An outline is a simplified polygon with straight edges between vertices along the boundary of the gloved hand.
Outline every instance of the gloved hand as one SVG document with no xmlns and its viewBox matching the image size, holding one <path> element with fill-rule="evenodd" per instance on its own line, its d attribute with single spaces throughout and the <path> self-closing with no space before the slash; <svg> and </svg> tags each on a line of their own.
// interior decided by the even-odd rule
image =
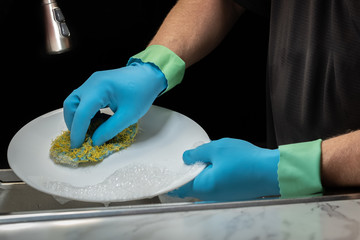
<svg viewBox="0 0 360 240">
<path fill-rule="evenodd" d="M 198 148 L 184 152 L 183 159 L 186 164 L 193 164 L 197 162 L 203 162 L 209 164 L 193 181 L 169 193 L 169 195 L 183 198 L 186 197 L 194 197 L 206 201 L 230 201 L 252 199 L 263 196 L 272 196 L 280 194 L 277 171 L 280 156 L 278 150 L 271 150 L 258 147 L 246 141 L 236 139 L 224 138 L 198 147 Z"/>
<path fill-rule="evenodd" d="M 84 140 L 89 125 L 92 118 L 101 108 L 110 107 L 114 114 L 95 131 L 92 137 L 93 145 L 100 145 L 111 139 L 118 133 L 130 125 L 136 123 L 149 109 L 155 99 L 167 86 L 167 82 L 163 72 L 153 64 L 136 61 L 125 67 L 117 69 L 104 71 L 95 72 L 84 84 L 70 94 L 64 102 L 64 118 L 67 126 L 71 133 L 71 147 L 74 148 L 80 147 Z"/>
</svg>

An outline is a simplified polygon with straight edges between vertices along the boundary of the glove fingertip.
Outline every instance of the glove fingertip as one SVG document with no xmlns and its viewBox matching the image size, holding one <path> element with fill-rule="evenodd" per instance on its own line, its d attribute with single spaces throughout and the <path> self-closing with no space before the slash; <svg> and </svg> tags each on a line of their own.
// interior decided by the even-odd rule
<svg viewBox="0 0 360 240">
<path fill-rule="evenodd" d="M 81 146 L 84 141 L 84 139 L 79 139 L 72 135 L 70 139 L 70 143 L 71 149 L 77 148 L 81 147 Z"/>
<path fill-rule="evenodd" d="M 93 137 L 92 140 L 92 145 L 95 146 L 99 146 L 105 143 L 106 141 L 103 140 L 95 137 Z"/>
<path fill-rule="evenodd" d="M 184 163 L 188 165 L 195 164 L 197 161 L 195 157 L 194 159 L 192 152 L 195 150 L 188 150 L 184 152 L 183 155 L 183 159 Z"/>
<path fill-rule="evenodd" d="M 109 134 L 105 133 L 103 128 L 101 128 L 101 124 L 98 129 L 94 132 L 92 138 L 91 136 L 92 140 L 92 144 L 95 146 L 99 146 L 103 144 L 108 140 L 112 138 L 107 139 L 107 135 Z"/>
<path fill-rule="evenodd" d="M 212 156 L 208 153 L 206 145 L 202 145 L 194 149 L 188 150 L 183 153 L 183 159 L 184 163 L 189 165 L 194 164 L 198 162 L 206 163 L 210 163 L 212 162 L 211 157 Z"/>
</svg>

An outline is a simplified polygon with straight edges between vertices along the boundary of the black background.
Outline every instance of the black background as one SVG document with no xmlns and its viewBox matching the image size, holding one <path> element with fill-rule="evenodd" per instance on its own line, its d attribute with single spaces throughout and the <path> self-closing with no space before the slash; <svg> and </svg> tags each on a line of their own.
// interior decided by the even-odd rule
<svg viewBox="0 0 360 240">
<path fill-rule="evenodd" d="M 45 51 L 44 28 L 41 1 L 16 0 L 18 1 L 3 0 L 0 4 L 1 56 L 0 72 L 1 80 L 2 128 L 0 155 L 0 168 L 7 168 L 7 147 L 14 134 L 24 125 L 38 116 L 62 107 L 63 100 L 95 71 L 124 67 L 129 57 L 143 50 L 156 31 L 176 0 L 134 0 L 128 1 L 114 0 L 102 1 L 68 0 L 58 1 L 70 29 L 73 47 L 72 51 L 59 55 L 48 56 Z M 183 113 L 201 125 L 207 132 L 212 140 L 225 137 L 241 138 L 262 146 L 266 140 L 265 105 L 265 75 L 268 31 L 267 19 L 247 11 L 240 19 L 219 47 L 204 59 L 187 70 L 182 84 L 157 99 L 155 104 Z"/>
</svg>

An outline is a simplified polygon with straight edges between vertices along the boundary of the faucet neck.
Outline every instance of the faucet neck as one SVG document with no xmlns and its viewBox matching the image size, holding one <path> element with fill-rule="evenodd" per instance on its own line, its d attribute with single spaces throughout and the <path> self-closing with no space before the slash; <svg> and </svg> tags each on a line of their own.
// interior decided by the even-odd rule
<svg viewBox="0 0 360 240">
<path fill-rule="evenodd" d="M 42 3 L 45 5 L 55 3 L 57 2 L 54 0 L 42 0 Z"/>
</svg>

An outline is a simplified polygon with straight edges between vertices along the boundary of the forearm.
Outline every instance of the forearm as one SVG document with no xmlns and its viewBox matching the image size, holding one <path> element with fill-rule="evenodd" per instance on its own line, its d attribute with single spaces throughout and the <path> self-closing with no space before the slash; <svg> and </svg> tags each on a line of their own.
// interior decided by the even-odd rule
<svg viewBox="0 0 360 240">
<path fill-rule="evenodd" d="M 321 162 L 322 172 L 321 170 L 322 178 L 322 184 L 329 187 L 344 186 L 360 186 L 360 130 L 353 132 L 329 139 L 322 142 L 322 158 Z"/>
<path fill-rule="evenodd" d="M 227 33 L 244 10 L 232 0 L 179 0 L 165 19 L 157 33 L 152 40 L 149 45 L 162 45 L 168 48 L 174 52 L 185 61 L 187 67 L 198 61 L 205 56 L 217 46 Z"/>
</svg>

